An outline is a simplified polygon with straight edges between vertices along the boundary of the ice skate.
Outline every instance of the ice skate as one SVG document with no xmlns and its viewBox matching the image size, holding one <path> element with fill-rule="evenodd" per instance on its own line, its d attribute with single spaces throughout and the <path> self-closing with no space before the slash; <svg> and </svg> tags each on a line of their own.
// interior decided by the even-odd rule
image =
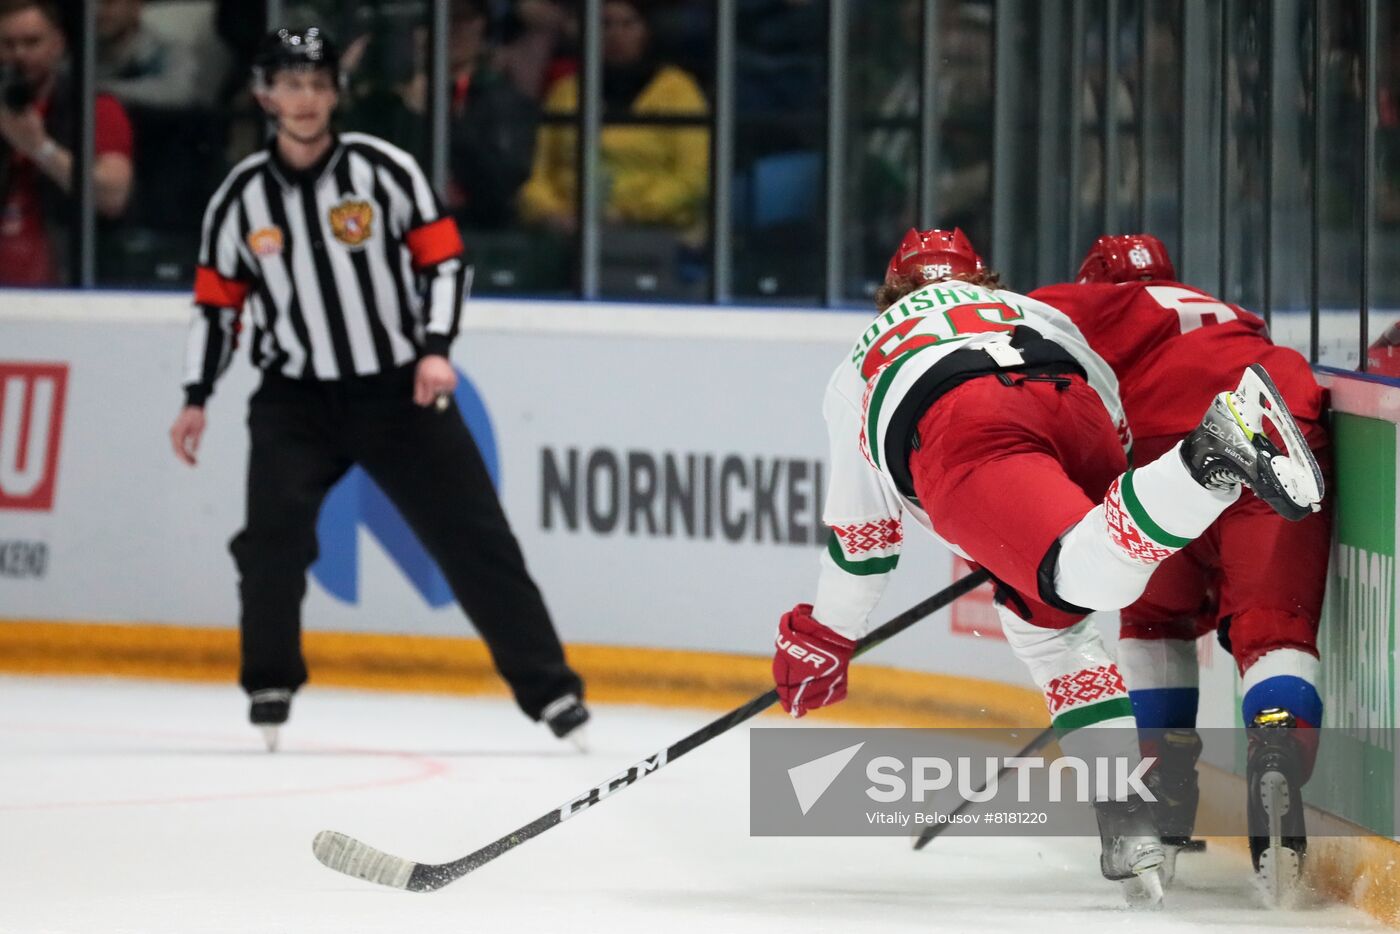
<svg viewBox="0 0 1400 934">
<path fill-rule="evenodd" d="M 1283 517 L 1296 521 L 1319 509 L 1325 487 L 1319 467 L 1276 387 L 1262 366 L 1254 364 L 1246 370 L 1236 391 L 1218 394 L 1196 429 L 1181 442 L 1181 456 L 1194 479 L 1208 489 L 1227 490 L 1243 483 Z M 1281 451 L 1265 432 L 1265 421 L 1273 426 L 1287 450 Z"/>
<path fill-rule="evenodd" d="M 1146 777 L 1146 783 L 1156 800 L 1150 807 L 1161 836 L 1165 857 L 1160 870 L 1163 884 L 1169 886 L 1174 879 L 1177 855 L 1203 848 L 1203 842 L 1192 839 L 1199 798 L 1198 774 L 1195 767 L 1203 743 L 1194 728 L 1144 731 L 1143 754 L 1157 757 L 1157 762 Z"/>
<path fill-rule="evenodd" d="M 1105 879 L 1124 883 L 1124 895 L 1130 907 L 1154 909 L 1161 907 L 1163 896 L 1163 882 L 1160 869 L 1166 857 L 1151 811 L 1146 802 L 1135 796 L 1125 801 L 1102 801 L 1095 804 L 1102 846 L 1100 864 Z"/>
<path fill-rule="evenodd" d="M 280 726 L 286 722 L 289 716 L 290 704 L 293 692 L 288 689 L 265 689 L 251 692 L 249 721 L 260 729 L 269 752 L 275 752 L 278 747 Z"/>
<path fill-rule="evenodd" d="M 590 713 L 578 697 L 571 693 L 562 696 L 545 707 L 541 714 L 541 718 L 557 738 L 569 740 L 580 752 L 588 752 L 585 725 L 590 718 Z"/>
<path fill-rule="evenodd" d="M 1294 717 L 1288 711 L 1272 708 L 1257 714 L 1249 732 L 1249 754 L 1247 767 L 1249 838 L 1257 885 L 1264 902 L 1271 907 L 1288 907 L 1296 903 L 1301 889 L 1301 878 L 1307 842 L 1303 799 L 1301 795 L 1302 767 Z"/>
</svg>

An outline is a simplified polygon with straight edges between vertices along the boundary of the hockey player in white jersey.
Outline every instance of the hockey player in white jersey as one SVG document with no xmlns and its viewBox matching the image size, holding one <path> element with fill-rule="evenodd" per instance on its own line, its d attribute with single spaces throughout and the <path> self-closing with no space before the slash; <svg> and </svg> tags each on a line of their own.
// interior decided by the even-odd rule
<svg viewBox="0 0 1400 934">
<path fill-rule="evenodd" d="M 1288 420 L 1286 408 L 1261 367 L 1247 369 L 1237 389 L 1220 392 L 1195 431 L 1159 459 L 1129 471 L 1125 454 L 1129 439 L 1113 373 L 1064 314 L 1025 296 L 1002 289 L 961 231 L 909 231 L 890 263 L 874 317 L 832 375 L 823 402 L 830 440 L 831 480 L 822 518 L 834 533 L 823 556 L 815 603 L 795 606 L 780 622 L 772 672 L 783 706 L 794 717 L 845 698 L 848 663 L 899 557 L 906 517 L 994 575 L 999 613 L 1010 644 L 1044 694 L 1052 722 L 1069 754 L 1136 755 L 1132 733 L 1099 733 L 1100 728 L 1136 726 L 1125 682 L 1086 614 L 1125 607 L 1141 593 L 1157 564 L 1201 534 L 1247 485 L 1279 512 L 1293 517 L 1317 507 L 1322 495 L 1321 475 L 1305 443 L 1283 431 L 1287 452 L 1275 448 L 1262 430 L 1262 416 Z M 1101 870 L 1109 880 L 1139 880 L 1148 898 L 1161 898 L 1156 871 L 1164 856 L 1150 813 L 1140 798 L 1096 803 L 1102 841 Z M 1095 742 L 1114 735 L 1112 752 Z"/>
</svg>

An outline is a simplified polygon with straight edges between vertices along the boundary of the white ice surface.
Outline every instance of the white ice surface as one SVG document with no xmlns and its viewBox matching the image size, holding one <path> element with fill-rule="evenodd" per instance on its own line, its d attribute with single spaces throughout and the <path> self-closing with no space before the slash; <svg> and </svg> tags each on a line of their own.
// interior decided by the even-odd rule
<svg viewBox="0 0 1400 934">
<path fill-rule="evenodd" d="M 1180 885 L 1161 914 L 1128 913 L 1114 887 L 1097 876 L 1096 841 L 1069 839 L 943 839 L 916 855 L 903 838 L 784 839 L 748 837 L 747 737 L 738 729 L 438 893 L 409 895 L 333 874 L 313 860 L 309 841 L 322 828 L 338 829 L 410 858 L 444 862 L 479 847 L 694 729 L 714 713 L 604 706 L 596 708 L 588 757 L 567 750 L 504 701 L 309 689 L 299 696 L 279 754 L 265 754 L 235 688 L 109 680 L 0 678 L 0 931 L 4 934 L 251 934 L 659 931 L 754 934 L 830 932 L 1218 932 L 1232 934 L 1384 929 L 1360 912 L 1331 904 L 1282 914 L 1254 908 L 1245 859 L 1225 851 L 1181 858 Z"/>
</svg>

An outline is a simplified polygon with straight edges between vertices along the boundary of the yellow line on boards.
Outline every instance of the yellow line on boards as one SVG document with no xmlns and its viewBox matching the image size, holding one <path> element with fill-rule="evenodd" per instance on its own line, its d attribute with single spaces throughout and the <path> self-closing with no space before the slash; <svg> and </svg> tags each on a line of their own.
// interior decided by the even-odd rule
<svg viewBox="0 0 1400 934">
<path fill-rule="evenodd" d="M 237 674 L 238 638 L 235 630 L 141 624 L 85 623 L 0 620 L 0 671 L 28 674 L 97 675 L 234 683 Z M 306 632 L 303 644 L 313 684 L 378 690 L 503 696 L 507 694 L 482 641 L 467 638 L 393 634 Z M 740 705 L 771 685 L 768 658 L 734 654 L 621 646 L 569 645 L 568 658 L 586 679 L 589 699 L 605 702 L 726 709 Z M 892 726 L 990 727 L 1043 725 L 1046 715 L 1037 691 L 983 680 L 910 671 L 880 666 L 860 665 L 853 671 L 854 692 L 846 702 L 821 716 L 834 722 Z"/>
</svg>

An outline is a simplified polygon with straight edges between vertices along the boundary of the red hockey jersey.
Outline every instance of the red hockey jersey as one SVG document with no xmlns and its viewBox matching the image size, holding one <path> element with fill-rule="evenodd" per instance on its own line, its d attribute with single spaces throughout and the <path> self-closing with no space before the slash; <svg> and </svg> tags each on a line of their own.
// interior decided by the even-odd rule
<svg viewBox="0 0 1400 934">
<path fill-rule="evenodd" d="M 1118 379 L 1121 400 L 1133 435 L 1138 438 L 1183 435 L 1196 427 L 1215 394 L 1237 387 L 1243 369 L 1256 361 L 1267 369 L 1295 417 L 1314 420 L 1321 416 L 1325 398 L 1302 354 L 1271 344 L 1264 321 L 1247 310 L 1180 283 L 1160 280 L 1117 284 L 1059 284 L 1038 289 L 1029 295 L 1064 312 L 1079 328 L 1091 347 L 1108 362 Z"/>
</svg>

